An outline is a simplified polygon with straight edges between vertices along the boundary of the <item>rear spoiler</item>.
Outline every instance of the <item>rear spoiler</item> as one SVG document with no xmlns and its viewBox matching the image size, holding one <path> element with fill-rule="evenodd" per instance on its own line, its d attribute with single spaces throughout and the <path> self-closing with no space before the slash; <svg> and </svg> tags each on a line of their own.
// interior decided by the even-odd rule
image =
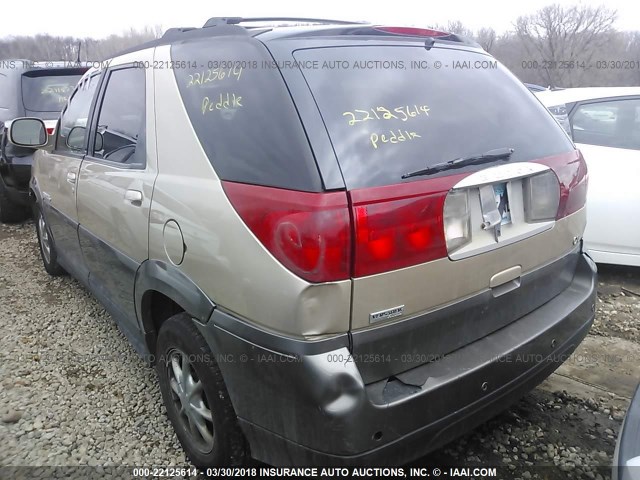
<svg viewBox="0 0 640 480">
<path fill-rule="evenodd" d="M 65 67 L 61 68 L 39 68 L 27 71 L 22 75 L 24 76 L 32 78 L 38 77 L 53 76 L 82 75 L 89 69 L 86 67 Z"/>
</svg>

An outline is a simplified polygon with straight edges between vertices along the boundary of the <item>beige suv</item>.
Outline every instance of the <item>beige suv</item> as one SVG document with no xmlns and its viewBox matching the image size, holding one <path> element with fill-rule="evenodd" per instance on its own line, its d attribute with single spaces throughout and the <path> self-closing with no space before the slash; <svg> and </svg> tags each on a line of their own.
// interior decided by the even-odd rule
<svg viewBox="0 0 640 480">
<path fill-rule="evenodd" d="M 160 39 L 111 59 L 108 68 L 86 72 L 61 115 L 53 149 L 36 153 L 31 185 L 37 208 L 37 228 L 44 266 L 51 275 L 66 271 L 84 284 L 107 308 L 136 349 L 156 367 L 168 416 L 190 460 L 197 465 L 237 464 L 248 456 L 273 464 L 397 464 L 417 458 L 491 417 L 548 376 L 584 338 L 593 320 L 596 272 L 593 262 L 581 252 L 587 178 L 584 159 L 545 108 L 509 72 L 475 44 L 451 34 L 425 29 L 325 22 L 295 27 L 252 26 L 245 19 L 210 19 L 203 28 L 170 30 Z M 43 146 L 48 138 L 39 119 L 20 119 L 11 124 L 11 141 L 18 145 Z"/>
</svg>

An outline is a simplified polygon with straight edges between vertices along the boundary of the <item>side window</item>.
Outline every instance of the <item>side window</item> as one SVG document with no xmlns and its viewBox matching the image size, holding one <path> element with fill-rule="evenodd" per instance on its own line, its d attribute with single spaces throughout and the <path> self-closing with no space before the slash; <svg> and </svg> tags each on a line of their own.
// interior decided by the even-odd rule
<svg viewBox="0 0 640 480">
<path fill-rule="evenodd" d="M 145 113 L 145 70 L 138 68 L 127 68 L 112 71 L 109 76 L 99 113 L 93 153 L 94 157 L 118 163 L 130 165 L 145 165 L 144 141 Z"/>
<path fill-rule="evenodd" d="M 572 126 L 574 142 L 580 143 L 628 149 L 640 149 L 640 99 L 630 99 L 593 103 L 580 105 L 572 117 Z"/>
<path fill-rule="evenodd" d="M 264 44 L 250 37 L 240 39 L 220 36 L 173 44 L 171 48 L 172 61 L 180 64 L 187 63 L 194 67 L 189 69 L 173 69 L 179 92 L 195 133 L 204 151 L 219 177 L 224 180 L 298 190 L 315 191 L 322 189 L 317 166 L 295 105 L 279 70 L 263 66 L 274 61 Z M 225 65 L 232 62 L 231 67 L 216 68 L 215 64 Z M 224 61 L 230 58 L 235 62 Z"/>
<path fill-rule="evenodd" d="M 83 79 L 77 86 L 70 98 L 69 102 L 61 114 L 60 123 L 56 136 L 56 142 L 55 147 L 58 152 L 86 153 L 87 126 L 90 109 L 100 78 L 99 73 Z"/>
</svg>

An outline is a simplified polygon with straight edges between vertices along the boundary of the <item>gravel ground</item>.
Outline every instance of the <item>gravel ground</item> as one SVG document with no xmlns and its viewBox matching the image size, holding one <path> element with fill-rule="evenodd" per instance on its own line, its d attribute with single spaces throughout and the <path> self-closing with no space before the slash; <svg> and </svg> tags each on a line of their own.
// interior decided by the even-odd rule
<svg viewBox="0 0 640 480">
<path fill-rule="evenodd" d="M 0 465 L 185 465 L 185 457 L 166 417 L 154 371 L 142 362 L 106 312 L 80 284 L 68 277 L 50 278 L 42 268 L 33 225 L 29 223 L 15 226 L 0 225 L 0 371 Z"/>
<path fill-rule="evenodd" d="M 39 259 L 33 223 L 20 225 L 0 225 L 0 452 L 0 466 L 5 465 L 185 465 L 185 458 L 165 414 L 154 372 L 143 364 L 103 308 L 75 281 L 68 277 L 50 278 L 43 269 Z M 615 443 L 625 411 L 614 393 L 584 398 L 559 391 L 551 392 L 538 388 L 504 413 L 457 441 L 418 461 L 414 465 L 501 466 L 509 469 L 512 478 L 579 478 L 608 479 Z M 591 335 L 614 337 L 640 342 L 640 269 L 608 267 L 601 269 L 597 318 Z"/>
</svg>

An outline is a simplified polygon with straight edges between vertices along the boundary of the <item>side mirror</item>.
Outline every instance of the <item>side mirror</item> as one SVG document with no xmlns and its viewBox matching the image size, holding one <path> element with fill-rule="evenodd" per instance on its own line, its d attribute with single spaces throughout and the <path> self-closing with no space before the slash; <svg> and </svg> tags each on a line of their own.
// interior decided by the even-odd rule
<svg viewBox="0 0 640 480">
<path fill-rule="evenodd" d="M 104 146 L 104 138 L 102 133 L 100 132 L 96 132 L 95 140 L 94 145 L 94 152 L 98 152 L 103 150 Z"/>
<path fill-rule="evenodd" d="M 66 143 L 67 147 L 73 150 L 85 150 L 85 139 L 86 127 L 76 126 L 71 129 L 68 134 L 66 138 Z"/>
<path fill-rule="evenodd" d="M 17 146 L 23 147 L 38 148 L 43 147 L 47 144 L 48 138 L 47 132 L 43 120 L 36 118 L 19 118 L 10 123 L 8 141 Z"/>
</svg>

